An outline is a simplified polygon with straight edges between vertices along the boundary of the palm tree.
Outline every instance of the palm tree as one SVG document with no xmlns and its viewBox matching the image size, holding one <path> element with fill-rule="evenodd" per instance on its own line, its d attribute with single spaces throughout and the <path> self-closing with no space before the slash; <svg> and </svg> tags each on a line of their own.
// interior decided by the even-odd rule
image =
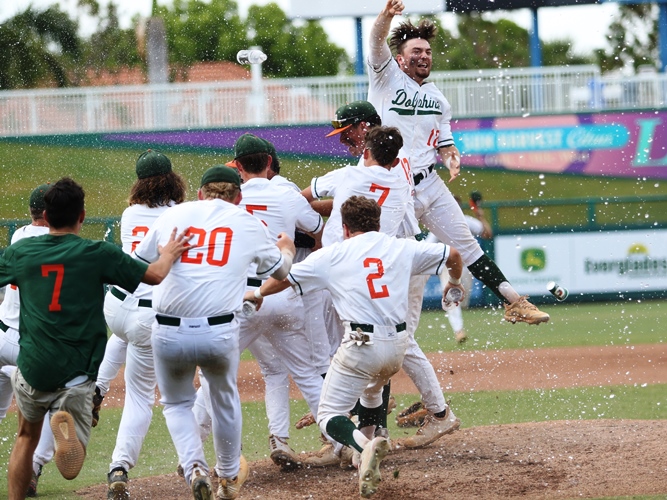
<svg viewBox="0 0 667 500">
<path fill-rule="evenodd" d="M 56 6 L 40 12 L 34 11 L 31 7 L 0 25 L 0 90 L 34 87 L 43 82 L 54 81 L 58 87 L 68 86 L 69 81 L 67 74 L 70 63 L 78 57 L 80 50 L 80 40 L 77 33 L 79 23 L 71 19 Z"/>
</svg>

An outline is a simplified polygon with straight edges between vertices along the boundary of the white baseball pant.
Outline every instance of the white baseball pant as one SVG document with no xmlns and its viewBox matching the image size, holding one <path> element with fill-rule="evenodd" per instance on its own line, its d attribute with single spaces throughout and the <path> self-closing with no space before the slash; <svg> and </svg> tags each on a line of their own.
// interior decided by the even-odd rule
<svg viewBox="0 0 667 500">
<path fill-rule="evenodd" d="M 110 293 L 106 294 L 104 306 L 105 319 L 111 331 L 127 345 L 126 366 L 124 376 L 126 388 L 124 406 L 109 471 L 122 466 L 127 472 L 136 465 L 143 442 L 151 423 L 153 406 L 155 402 L 156 379 L 153 361 L 153 354 L 151 342 L 152 324 L 156 315 L 151 307 L 139 307 L 139 300 L 128 294 L 123 301 Z"/>
<path fill-rule="evenodd" d="M 127 342 L 113 333 L 109 338 L 106 345 L 104 357 L 99 369 L 96 385 L 100 390 L 102 396 L 105 396 L 109 389 L 111 381 L 115 379 L 126 359 L 127 346 Z"/>
<path fill-rule="evenodd" d="M 237 476 L 240 464 L 242 418 L 240 401 L 237 385 L 237 375 L 240 355 L 238 345 L 239 325 L 236 319 L 229 323 L 210 326 L 206 318 L 181 318 L 179 326 L 160 325 L 157 321 L 153 324 L 152 339 L 156 374 L 167 425 L 188 483 L 194 466 L 198 465 L 205 470 L 209 470 L 193 409 L 196 395 L 193 380 L 198 365 L 210 386 L 212 426 L 216 456 L 215 471 L 220 478 L 230 479 Z"/>
<path fill-rule="evenodd" d="M 320 403 L 320 411 L 317 418 L 321 431 L 325 434 L 328 421 L 335 416 L 347 415 L 359 399 L 365 408 L 376 408 L 382 405 L 382 390 L 392 376 L 400 370 L 408 342 L 408 332 L 396 332 L 395 327 L 375 327 L 371 335 L 373 343 L 359 345 L 355 342 L 343 342 L 335 354 L 324 381 Z"/>
</svg>

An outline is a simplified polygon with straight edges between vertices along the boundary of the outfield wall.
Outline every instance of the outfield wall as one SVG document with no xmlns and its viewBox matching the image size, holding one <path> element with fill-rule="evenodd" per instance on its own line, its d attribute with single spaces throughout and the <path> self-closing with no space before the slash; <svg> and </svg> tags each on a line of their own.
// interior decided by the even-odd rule
<svg viewBox="0 0 667 500">
<path fill-rule="evenodd" d="M 643 111 L 585 113 L 555 115 L 453 120 L 452 125 L 456 142 L 462 152 L 462 162 L 466 168 L 489 168 L 528 172 L 559 173 L 624 177 L 667 178 L 667 110 L 647 110 Z M 122 133 L 11 137 L 0 138 L 4 141 L 110 148 L 154 148 L 168 150 L 195 150 L 216 151 L 231 154 L 235 140 L 241 133 L 251 132 L 272 141 L 280 155 L 306 157 L 345 157 L 348 153 L 336 138 L 324 137 L 331 129 L 331 125 L 296 125 L 284 126 L 133 132 Z"/>
</svg>

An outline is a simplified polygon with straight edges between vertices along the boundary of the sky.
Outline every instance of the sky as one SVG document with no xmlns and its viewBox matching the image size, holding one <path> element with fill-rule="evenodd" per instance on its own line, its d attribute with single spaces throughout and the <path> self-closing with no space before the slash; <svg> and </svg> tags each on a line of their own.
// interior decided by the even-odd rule
<svg viewBox="0 0 667 500">
<path fill-rule="evenodd" d="M 617 10 L 617 5 L 612 2 L 596 5 L 585 5 L 555 8 L 541 8 L 538 12 L 538 21 L 541 40 L 548 41 L 567 38 L 573 42 L 574 51 L 578 53 L 588 53 L 597 48 L 606 47 L 604 36 Z M 324 19 L 322 24 L 332 41 L 345 48 L 350 55 L 354 56 L 356 49 L 355 21 L 351 18 Z M 30 5 L 40 10 L 56 3 L 64 10 L 77 14 L 77 0 L 0 0 L 0 22 L 24 10 Z M 118 7 L 122 27 L 129 27 L 133 16 L 139 14 L 143 16 L 150 14 L 152 0 L 114 0 Z M 512 12 L 486 14 L 494 19 L 500 16 L 509 18 L 526 29 L 532 28 L 532 18 L 529 10 L 525 9 Z M 236 0 L 243 17 L 251 4 L 265 4 L 272 0 Z M 368 17 L 363 19 L 362 25 L 364 40 L 366 40 L 374 18 Z M 442 17 L 445 28 L 452 29 L 455 24 L 453 14 L 446 13 Z M 94 31 L 95 26 L 89 21 L 82 20 L 82 30 L 84 35 Z M 290 0 L 274 0 L 285 11 L 289 10 Z M 168 4 L 172 0 L 158 0 L 158 4 Z M 405 0 L 407 12 L 411 1 L 419 0 Z M 100 0 L 101 5 L 105 4 L 107 0 Z"/>
</svg>

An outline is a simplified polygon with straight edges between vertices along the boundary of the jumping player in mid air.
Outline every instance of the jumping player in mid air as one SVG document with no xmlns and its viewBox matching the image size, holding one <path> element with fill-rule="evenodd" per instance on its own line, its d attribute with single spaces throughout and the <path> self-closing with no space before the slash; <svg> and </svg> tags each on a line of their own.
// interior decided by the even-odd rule
<svg viewBox="0 0 667 500">
<path fill-rule="evenodd" d="M 400 368 L 408 342 L 405 321 L 410 274 L 440 274 L 446 267 L 454 278 L 460 278 L 462 263 L 457 251 L 443 244 L 426 244 L 407 239 L 398 239 L 379 232 L 381 209 L 375 200 L 352 195 L 341 207 L 344 241 L 333 244 L 313 253 L 302 262 L 294 265 L 287 279 L 282 281 L 270 279 L 257 290 L 246 293 L 245 300 L 255 300 L 293 286 L 303 295 L 321 289 L 329 289 L 335 307 L 344 323 L 345 336 L 333 359 L 325 379 L 317 419 L 321 430 L 338 441 L 360 452 L 358 467 L 360 495 L 368 497 L 375 493 L 381 479 L 378 465 L 391 448 L 386 437 L 374 435 L 376 425 L 383 417 L 382 388 Z M 361 397 L 358 428 L 347 416 Z M 451 288 L 461 286 L 448 284 L 445 293 Z"/>
<path fill-rule="evenodd" d="M 451 106 L 437 87 L 428 80 L 432 64 L 432 53 L 429 41 L 436 35 L 436 28 L 432 21 L 424 19 L 416 26 L 409 21 L 401 23 L 392 31 L 390 40 L 387 44 L 391 21 L 405 9 L 402 0 L 387 0 L 385 7 L 376 18 L 370 37 L 369 67 L 370 83 L 368 99 L 376 108 L 384 125 L 395 126 L 401 131 L 406 145 L 401 154 L 401 161 L 411 171 L 415 188 L 415 215 L 439 240 L 450 244 L 459 250 L 465 264 L 473 275 L 481 281 L 505 303 L 505 320 L 513 323 L 520 322 L 538 324 L 549 320 L 549 315 L 541 311 L 514 290 L 494 261 L 484 254 L 479 244 L 471 234 L 458 204 L 444 182 L 435 171 L 435 165 L 439 158 L 449 167 L 450 183 L 460 174 L 460 154 L 454 143 L 450 124 Z M 391 49 L 396 53 L 394 58 Z"/>
</svg>

